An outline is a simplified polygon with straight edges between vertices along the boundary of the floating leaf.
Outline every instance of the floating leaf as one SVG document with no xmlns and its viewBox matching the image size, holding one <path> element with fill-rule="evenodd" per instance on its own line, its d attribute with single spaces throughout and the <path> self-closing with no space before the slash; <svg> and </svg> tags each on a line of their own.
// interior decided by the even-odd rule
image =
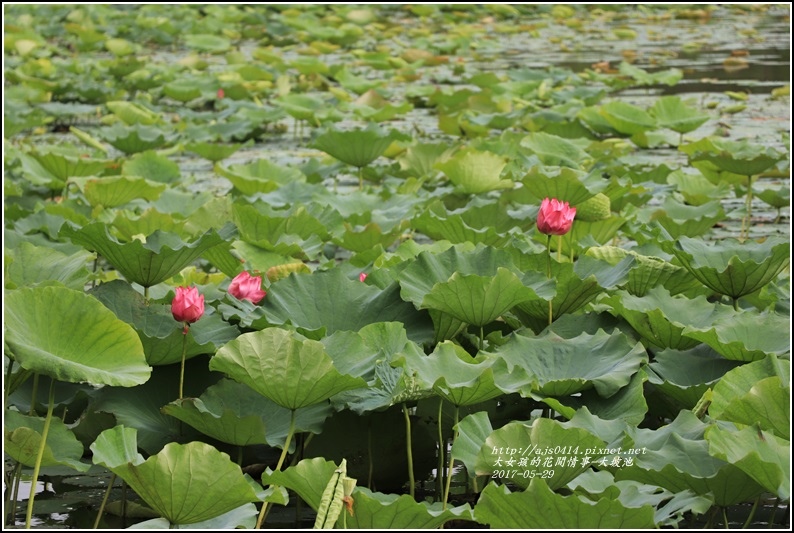
<svg viewBox="0 0 794 533">
<path fill-rule="evenodd" d="M 118 319 L 97 300 L 81 292 L 63 287 L 18 288 L 6 295 L 4 320 L 6 329 L 5 341 L 14 358 L 23 368 L 64 381 L 128 387 L 143 383 L 150 377 L 151 369 L 146 363 L 140 341 L 132 328 Z"/>
<path fill-rule="evenodd" d="M 120 477 L 153 509 L 173 524 L 192 524 L 217 517 L 250 502 L 258 501 L 258 497 L 243 475 L 240 467 L 231 462 L 228 455 L 217 450 L 213 446 L 200 442 L 191 442 L 187 444 L 170 443 L 161 451 L 145 460 L 137 453 L 136 430 L 119 426 L 103 432 L 91 446 L 94 462 L 108 468 Z"/>
</svg>

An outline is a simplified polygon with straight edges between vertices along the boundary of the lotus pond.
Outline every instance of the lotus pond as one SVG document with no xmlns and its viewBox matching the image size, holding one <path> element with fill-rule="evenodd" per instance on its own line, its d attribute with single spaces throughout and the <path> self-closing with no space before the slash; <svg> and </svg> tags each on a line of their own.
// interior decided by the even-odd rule
<svg viewBox="0 0 794 533">
<path fill-rule="evenodd" d="M 37 5 L 4 5 L 4 525 L 22 528 L 511 528 L 532 529 L 790 527 L 790 8 L 787 4 L 721 5 Z M 571 228 L 553 237 L 538 231 L 538 210 L 547 197 L 577 210 Z M 250 299 L 236 281 L 261 280 Z"/>
</svg>

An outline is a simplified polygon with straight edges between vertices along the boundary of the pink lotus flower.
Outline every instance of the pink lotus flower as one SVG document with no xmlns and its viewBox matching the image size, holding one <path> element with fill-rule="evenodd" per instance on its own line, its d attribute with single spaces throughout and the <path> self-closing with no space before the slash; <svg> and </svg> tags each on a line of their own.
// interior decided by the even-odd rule
<svg viewBox="0 0 794 533">
<path fill-rule="evenodd" d="M 217 92 L 217 97 L 218 99 L 222 99 L 225 97 L 225 93 L 223 89 L 224 88 L 219 88 Z"/>
<path fill-rule="evenodd" d="M 248 300 L 257 305 L 266 295 L 266 291 L 262 290 L 262 280 L 261 276 L 251 276 L 247 271 L 243 271 L 235 277 L 230 284 L 227 292 L 236 298 L 242 300 Z"/>
<path fill-rule="evenodd" d="M 195 322 L 201 318 L 204 313 L 204 296 L 200 294 L 196 287 L 177 287 L 175 295 L 170 309 L 175 320 L 186 324 Z"/>
<path fill-rule="evenodd" d="M 359 280 L 362 282 L 364 282 L 366 279 L 368 275 L 367 273 L 363 272 L 362 271 L 359 275 Z"/>
<path fill-rule="evenodd" d="M 570 207 L 568 202 L 561 202 L 556 199 L 545 198 L 541 204 L 537 220 L 537 226 L 539 231 L 548 235 L 564 235 L 570 231 L 576 212 L 576 207 Z"/>
</svg>

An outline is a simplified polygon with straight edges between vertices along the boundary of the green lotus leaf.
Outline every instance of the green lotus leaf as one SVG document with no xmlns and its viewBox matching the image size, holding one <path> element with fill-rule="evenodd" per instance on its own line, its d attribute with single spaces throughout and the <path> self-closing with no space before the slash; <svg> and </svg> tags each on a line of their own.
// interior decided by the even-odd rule
<svg viewBox="0 0 794 533">
<path fill-rule="evenodd" d="M 575 338 L 565 339 L 550 331 L 536 337 L 528 337 L 518 334 L 513 336 L 493 352 L 498 356 L 505 359 L 511 368 L 517 367 L 526 370 L 528 374 L 538 380 L 538 394 L 553 396 L 565 396 L 594 387 L 601 397 L 608 398 L 627 385 L 642 363 L 647 361 L 647 354 L 640 343 L 632 345 L 626 336 L 616 331 L 610 335 L 599 329 L 594 336 L 584 332 Z"/>
<path fill-rule="evenodd" d="M 101 433 L 91 447 L 94 463 L 105 466 L 120 477 L 153 509 L 173 524 L 192 524 L 217 517 L 250 502 L 258 501 L 258 497 L 238 466 L 231 462 L 228 455 L 208 444 L 196 441 L 187 444 L 169 443 L 158 453 L 145 460 L 137 451 L 137 433 L 135 429 L 119 426 Z"/>
<path fill-rule="evenodd" d="M 465 208 L 449 211 L 440 200 L 430 204 L 424 212 L 411 220 L 412 227 L 437 240 L 447 240 L 453 243 L 471 242 L 477 244 L 481 243 L 492 246 L 499 247 L 507 242 L 509 238 L 508 232 L 514 227 L 519 226 L 526 231 L 535 225 L 534 219 L 529 222 L 511 217 L 504 207 L 495 202 L 479 205 L 470 205 Z"/>
<path fill-rule="evenodd" d="M 218 384 L 209 387 L 199 398 L 186 398 L 172 402 L 162 408 L 163 412 L 188 424 L 205 434 L 222 442 L 242 446 L 257 444 L 265 444 L 283 448 L 289 429 L 291 415 L 289 410 L 278 405 L 265 398 L 245 385 L 223 378 Z M 331 413 L 330 406 L 321 404 L 296 411 L 295 431 L 318 433 L 322 430 L 322 424 Z"/>
<path fill-rule="evenodd" d="M 584 391 L 579 395 L 560 398 L 548 397 L 539 399 L 568 419 L 572 419 L 580 408 L 585 407 L 596 416 L 603 420 L 622 420 L 630 424 L 636 425 L 642 423 L 648 412 L 648 404 L 644 394 L 644 383 L 647 379 L 645 371 L 641 368 L 631 379 L 628 385 L 608 398 L 603 398 L 593 389 Z"/>
<path fill-rule="evenodd" d="M 656 128 L 657 124 L 653 117 L 644 110 L 634 105 L 621 101 L 612 101 L 612 102 L 602 105 L 599 112 L 609 123 L 614 128 L 621 133 L 627 135 L 632 135 L 652 130 Z"/>
<path fill-rule="evenodd" d="M 656 526 L 676 526 L 684 517 L 684 513 L 703 514 L 713 506 L 711 500 L 705 497 L 696 495 L 688 490 L 674 494 L 657 486 L 645 484 L 627 480 L 616 482 L 611 474 L 605 471 L 588 471 L 575 479 L 567 486 L 576 493 L 591 499 L 595 497 L 611 499 L 615 498 L 627 507 L 636 508 L 649 505 L 655 508 L 654 519 Z"/>
<path fill-rule="evenodd" d="M 214 163 L 220 161 L 229 157 L 243 147 L 250 145 L 251 142 L 231 144 L 225 144 L 210 142 L 194 142 L 185 144 L 185 149 L 202 157 Z"/>
<path fill-rule="evenodd" d="M 317 457 L 309 459 L 303 459 L 296 464 L 282 471 L 273 471 L 268 468 L 262 475 L 262 483 L 266 485 L 270 484 L 284 487 L 297 493 L 312 509 L 317 510 L 320 504 L 323 491 L 337 468 L 335 464 L 322 458 Z"/>
<path fill-rule="evenodd" d="M 384 83 L 384 80 L 380 79 L 373 80 L 361 76 L 357 76 L 349 71 L 345 66 L 343 68 L 334 73 L 334 79 L 343 87 L 360 95 L 364 94 L 373 89 L 381 87 Z"/>
<path fill-rule="evenodd" d="M 238 191 L 244 195 L 250 195 L 269 192 L 275 190 L 280 186 L 295 182 L 302 182 L 306 179 L 302 172 L 294 168 L 277 165 L 265 159 L 259 159 L 250 163 L 232 165 L 226 168 L 216 164 L 215 170 L 222 176 L 228 179 Z"/>
<path fill-rule="evenodd" d="M 746 425 L 759 425 L 764 429 L 773 431 L 779 437 L 790 439 L 790 362 L 786 360 L 779 360 L 771 354 L 764 359 L 735 368 L 726 373 L 714 388 L 708 415 L 714 418 Z"/>
<path fill-rule="evenodd" d="M 110 111 L 128 125 L 138 124 L 151 125 L 162 121 L 161 115 L 153 111 L 138 103 L 126 101 L 112 101 L 104 103 Z"/>
<path fill-rule="evenodd" d="M 200 85 L 200 79 L 196 78 L 184 78 L 172 81 L 163 85 L 163 94 L 177 101 L 185 103 L 200 97 L 202 94 L 202 89 Z"/>
<path fill-rule="evenodd" d="M 632 295 L 642 297 L 652 288 L 658 286 L 664 286 L 672 294 L 676 294 L 699 283 L 686 269 L 668 262 L 659 257 L 640 254 L 632 250 L 627 250 L 613 246 L 601 246 L 588 248 L 586 255 L 616 265 L 627 256 L 632 256 L 635 260 L 628 274 L 628 281 L 625 286 L 626 290 Z"/>
<path fill-rule="evenodd" d="M 364 252 L 379 246 L 385 248 L 391 245 L 402 235 L 404 230 L 407 225 L 407 220 L 403 223 L 392 227 L 391 230 L 385 231 L 376 223 L 371 222 L 362 227 L 358 226 L 354 228 L 349 224 L 345 222 L 345 231 L 341 239 L 336 239 L 333 241 L 346 249 L 356 252 Z"/>
<path fill-rule="evenodd" d="M 81 157 L 77 154 L 72 155 L 51 150 L 33 150 L 28 154 L 21 154 L 20 159 L 27 179 L 34 183 L 45 185 L 52 189 L 58 190 L 64 187 L 66 181 L 70 178 L 94 175 L 100 173 L 109 166 L 110 161 Z"/>
<path fill-rule="evenodd" d="M 63 287 L 18 288 L 6 295 L 4 319 L 6 330 L 5 342 L 14 358 L 23 368 L 64 381 L 128 387 L 144 383 L 150 376 L 151 368 L 146 364 L 141 344 L 132 327 L 118 319 L 98 301 L 87 294 Z"/>
<path fill-rule="evenodd" d="M 328 238 L 328 226 L 335 222 L 341 223 L 341 218 L 337 212 L 331 208 L 325 208 L 325 212 L 318 215 L 328 220 L 320 220 L 304 205 L 295 205 L 292 209 L 265 214 L 253 206 L 234 204 L 233 209 L 233 220 L 239 229 L 242 240 L 282 255 L 306 258 L 320 253 L 322 249 L 322 241 Z"/>
<path fill-rule="evenodd" d="M 664 287 L 655 287 L 640 298 L 620 290 L 600 301 L 610 306 L 615 314 L 624 318 L 642 337 L 646 342 L 664 349 L 669 348 L 685 350 L 695 346 L 701 342 L 688 336 L 683 336 L 683 332 L 686 327 L 701 328 L 709 326 L 722 317 L 733 316 L 734 311 L 730 307 L 716 303 L 710 303 L 702 296 L 692 299 L 681 296 L 673 298 Z"/>
<path fill-rule="evenodd" d="M 166 518 L 155 518 L 136 523 L 128 529 L 154 529 L 158 530 L 173 529 L 187 529 L 217 531 L 223 530 L 244 529 L 254 529 L 256 522 L 258 512 L 256 506 L 252 503 L 247 503 L 233 510 L 208 520 L 200 522 L 183 525 L 179 525 L 171 524 Z M 125 516 L 131 517 L 130 508 L 134 502 L 125 502 L 127 515 Z M 111 502 L 106 507 L 106 511 L 110 512 L 111 504 L 120 502 Z M 120 508 L 117 514 L 121 514 Z"/>
<path fill-rule="evenodd" d="M 334 366 L 323 345 L 317 341 L 302 340 L 294 333 L 278 328 L 269 328 L 264 330 L 241 335 L 221 348 L 210 361 L 210 369 L 225 373 L 237 381 L 245 384 L 282 407 L 294 410 L 323 402 L 339 392 L 365 386 L 365 380 L 340 373 Z"/>
<path fill-rule="evenodd" d="M 188 34 L 184 36 L 185 45 L 189 47 L 203 52 L 216 53 L 221 53 L 230 49 L 232 43 L 226 38 L 218 35 L 208 34 Z"/>
<path fill-rule="evenodd" d="M 429 322 L 425 313 L 417 311 L 413 306 L 400 298 L 398 285 L 394 283 L 382 290 L 359 281 L 349 279 L 339 268 L 323 272 L 316 272 L 310 275 L 291 275 L 272 284 L 267 297 L 260 307 L 268 322 L 275 324 L 290 323 L 297 327 L 312 329 L 325 328 L 327 335 L 339 330 L 356 331 L 366 325 L 378 322 L 398 321 L 403 323 L 410 339 L 420 343 L 432 337 L 432 332 L 428 331 Z M 312 302 L 311 306 L 305 305 L 308 301 Z"/>
<path fill-rule="evenodd" d="M 747 140 L 733 141 L 712 136 L 704 138 L 692 143 L 679 147 L 679 149 L 687 154 L 691 163 L 705 161 L 719 170 L 745 176 L 754 176 L 770 169 L 778 163 L 785 160 L 788 156 L 773 148 L 751 142 Z"/>
<path fill-rule="evenodd" d="M 664 227 L 673 239 L 677 239 L 682 236 L 693 237 L 700 236 L 710 231 L 714 225 L 726 218 L 720 202 L 716 200 L 697 206 L 685 205 L 668 196 L 659 208 L 648 208 L 649 220 L 657 222 Z"/>
<path fill-rule="evenodd" d="M 501 172 L 507 164 L 503 157 L 494 153 L 469 149 L 459 151 L 454 155 L 440 162 L 435 163 L 434 168 L 441 170 L 454 185 L 462 192 L 466 194 L 477 194 L 495 190 L 513 188 L 513 181 L 509 179 L 500 179 Z"/>
<path fill-rule="evenodd" d="M 529 148 L 532 152 L 538 156 L 543 165 L 568 167 L 576 169 L 580 169 L 582 165 L 586 160 L 591 159 L 589 154 L 582 149 L 579 145 L 567 139 L 546 133 L 542 132 L 534 132 L 522 139 L 520 145 Z"/>
<path fill-rule="evenodd" d="M 393 141 L 394 137 L 392 132 L 385 132 L 375 126 L 366 129 L 348 130 L 329 129 L 314 139 L 312 146 L 343 162 L 358 168 L 365 167 L 383 154 Z"/>
<path fill-rule="evenodd" d="M 609 184 L 608 180 L 603 179 L 600 172 L 587 173 L 581 170 L 565 167 L 556 167 L 544 168 L 539 166 L 532 168 L 528 174 L 520 181 L 524 186 L 525 194 L 530 198 L 522 199 L 523 203 L 538 203 L 545 198 L 555 198 L 560 201 L 567 202 L 571 205 L 577 205 L 603 191 Z"/>
<path fill-rule="evenodd" d="M 284 109 L 284 111 L 297 120 L 303 120 L 317 126 L 325 122 L 334 122 L 340 120 L 341 116 L 337 110 L 327 102 L 321 98 L 304 94 L 298 94 L 292 93 L 278 98 L 274 103 Z"/>
<path fill-rule="evenodd" d="M 129 210 L 116 210 L 116 215 L 112 222 L 112 227 L 123 240 L 132 241 L 134 236 L 139 235 L 149 235 L 158 230 L 183 235 L 187 233 L 184 229 L 185 224 L 183 220 L 177 220 L 171 215 L 162 213 L 153 208 L 149 208 L 138 215 Z"/>
<path fill-rule="evenodd" d="M 34 245 L 27 242 L 23 242 L 11 249 L 5 249 L 5 273 L 4 280 L 6 289 L 13 289 L 24 286 L 29 286 L 48 281 L 57 281 L 71 289 L 82 290 L 89 279 L 90 274 L 86 267 L 88 263 L 92 258 L 92 254 L 82 251 L 68 255 L 48 247 Z"/>
<path fill-rule="evenodd" d="M 477 457 L 487 438 L 494 430 L 492 426 L 487 412 L 480 411 L 466 416 L 453 429 L 457 429 L 457 435 L 452 445 L 451 452 L 456 460 L 462 462 L 465 466 L 468 473 L 469 477 L 475 477 Z"/>
<path fill-rule="evenodd" d="M 667 182 L 675 187 L 681 194 L 686 203 L 692 206 L 701 206 L 710 202 L 717 198 L 725 198 L 731 189 L 727 183 L 722 182 L 717 185 L 713 184 L 700 173 L 686 173 L 682 170 L 677 170 L 667 175 Z"/>
<path fill-rule="evenodd" d="M 791 477 L 790 459 L 791 455 L 789 440 L 781 438 L 771 433 L 750 427 L 737 431 L 715 426 L 706 431 L 706 438 L 709 444 L 709 452 L 714 456 L 729 462 L 741 469 L 767 490 L 784 500 L 790 498 Z"/>
<path fill-rule="evenodd" d="M 396 105 L 392 104 L 387 101 L 363 103 L 362 102 L 367 93 L 365 93 L 362 97 L 351 103 L 349 107 L 354 113 L 366 121 L 378 123 L 389 121 L 400 115 L 410 112 L 414 107 L 410 102 L 406 102 Z"/>
<path fill-rule="evenodd" d="M 689 106 L 677 96 L 663 96 L 657 99 L 653 106 L 649 110 L 650 114 L 655 118 L 656 122 L 659 127 L 667 128 L 682 134 L 694 131 L 710 119 L 709 114 L 699 113 L 697 109 Z"/>
<path fill-rule="evenodd" d="M 159 148 L 170 142 L 170 138 L 159 126 L 138 124 L 132 125 L 125 125 L 117 123 L 112 126 L 103 128 L 98 131 L 98 135 L 103 139 L 119 150 L 127 154 L 138 153 Z"/>
<path fill-rule="evenodd" d="M 772 280 L 787 267 L 790 261 L 790 243 L 774 237 L 767 238 L 762 244 L 751 241 L 741 242 L 735 239 L 728 239 L 710 244 L 700 239 L 691 239 L 687 237 L 680 237 L 673 248 L 673 252 L 685 268 L 702 283 L 716 292 L 736 299 L 756 291 Z"/>
<path fill-rule="evenodd" d="M 118 57 L 127 56 L 133 54 L 136 48 L 132 43 L 124 39 L 117 38 L 106 39 L 104 44 L 106 49 L 114 55 Z"/>
<path fill-rule="evenodd" d="M 125 176 L 115 176 L 99 178 L 73 178 L 71 182 L 76 183 L 92 206 L 117 207 L 139 198 L 151 201 L 156 200 L 165 189 L 165 184 L 157 184 L 141 177 Z"/>
<path fill-rule="evenodd" d="M 618 481 L 628 479 L 659 486 L 673 492 L 680 492 L 688 489 L 699 495 L 711 494 L 716 505 L 726 506 L 749 500 L 761 494 L 765 490 L 739 468 L 709 454 L 708 443 L 702 436 L 709 426 L 701 421 L 690 411 L 681 411 L 672 423 L 655 430 L 628 428 L 629 442 L 624 443 L 624 448 L 642 449 L 642 453 L 636 454 L 632 465 L 623 465 L 618 468 L 608 468 Z"/>
<path fill-rule="evenodd" d="M 477 475 L 493 475 L 496 470 L 510 470 L 514 474 L 499 477 L 509 478 L 511 482 L 522 488 L 528 487 L 532 479 L 541 475 L 542 471 L 548 471 L 544 478 L 553 489 L 560 488 L 590 467 L 590 461 L 594 461 L 600 456 L 597 452 L 604 447 L 604 442 L 584 429 L 572 427 L 565 427 L 555 420 L 538 418 L 531 423 L 512 422 L 494 431 L 485 441 L 478 454 L 475 469 Z M 557 453 L 559 450 L 574 450 L 579 449 L 579 453 Z"/>
<path fill-rule="evenodd" d="M 397 357 L 407 353 L 413 356 L 424 356 L 423 350 L 415 343 L 408 339 L 404 325 L 399 322 L 379 322 L 364 326 L 356 331 L 338 331 L 321 339 L 336 368 L 342 373 L 363 378 L 368 381 L 375 379 L 376 365 L 382 363 L 389 363 Z"/>
<path fill-rule="evenodd" d="M 398 159 L 401 169 L 407 172 L 412 176 L 418 178 L 431 178 L 436 176 L 439 172 L 435 166 L 436 163 L 445 159 L 450 155 L 451 149 L 449 145 L 442 143 L 419 143 L 408 147 Z"/>
<path fill-rule="evenodd" d="M 38 417 L 27 416 L 13 410 L 6 410 L 3 417 L 4 423 L 4 452 L 13 459 L 24 465 L 31 467 L 35 465 L 41 442 L 45 419 Z M 83 445 L 60 419 L 56 417 L 50 421 L 44 453 L 41 462 L 41 466 L 67 466 L 81 472 L 87 471 L 91 465 L 80 461 L 84 452 Z"/>
<path fill-rule="evenodd" d="M 648 367 L 648 374 L 649 380 L 673 408 L 671 412 L 676 413 L 683 409 L 693 409 L 705 392 L 730 370 L 738 366 L 738 362 L 726 360 L 706 345 L 701 345 L 695 348 L 684 351 L 668 349 L 656 353 L 653 360 Z"/>
<path fill-rule="evenodd" d="M 594 299 L 605 290 L 612 289 L 625 283 L 630 269 L 635 259 L 629 256 L 613 266 L 603 261 L 596 260 L 586 256 L 582 256 L 573 264 L 552 262 L 552 277 L 556 283 L 556 295 L 552 298 L 553 316 L 555 320 L 566 313 L 572 313 L 582 308 Z M 548 293 L 543 293 L 544 300 L 532 300 L 518 304 L 514 311 L 523 321 L 527 315 L 530 326 L 533 321 L 548 321 L 548 303 L 549 297 Z"/>
<path fill-rule="evenodd" d="M 641 85 L 652 85 L 663 84 L 673 86 L 677 84 L 683 78 L 684 74 L 682 70 L 675 68 L 668 69 L 652 73 L 638 67 L 627 62 L 622 61 L 618 69 L 621 75 L 630 77 Z"/>
<path fill-rule="evenodd" d="M 425 502 L 416 502 L 414 498 L 408 495 L 386 494 L 371 491 L 363 487 L 357 487 L 353 493 L 353 516 L 341 517 L 336 525 L 341 526 L 343 518 L 347 528 L 354 529 L 431 529 L 443 527 L 445 523 L 451 520 L 474 520 L 471 508 L 467 503 L 461 506 L 444 509 L 441 503 L 429 504 Z"/>
<path fill-rule="evenodd" d="M 153 151 L 145 151 L 136 154 L 122 163 L 122 175 L 131 176 L 143 176 L 148 180 L 160 183 L 172 183 L 176 181 L 180 178 L 181 173 L 178 165 L 166 157 L 158 154 Z"/>
<path fill-rule="evenodd" d="M 229 227 L 223 228 L 220 233 L 213 230 L 208 231 L 192 242 L 186 244 L 178 235 L 157 231 L 146 237 L 146 242 L 135 240 L 123 243 L 112 236 L 106 224 L 95 222 L 79 228 L 67 224 L 62 227 L 60 234 L 92 251 L 96 251 L 109 261 L 128 281 L 135 282 L 145 287 L 150 287 L 168 279 L 198 258 L 206 250 L 224 242 L 234 228 Z"/>
<path fill-rule="evenodd" d="M 554 493 L 542 479 L 533 479 L 528 489 L 522 492 L 511 493 L 507 487 L 491 483 L 483 490 L 475 510 L 475 516 L 477 521 L 498 529 L 617 529 L 621 528 L 638 529 L 655 528 L 654 507 L 647 505 L 637 508 L 627 507 L 618 500 L 603 498 L 595 502 L 584 500 L 577 495 L 565 496 Z M 524 511 L 533 508 L 533 513 Z"/>
<path fill-rule="evenodd" d="M 779 210 L 790 205 L 790 187 L 781 187 L 777 189 L 766 189 L 756 194 L 755 196 L 767 204 Z"/>
<path fill-rule="evenodd" d="M 790 341 L 787 324 L 791 321 L 773 312 L 760 314 L 750 311 L 746 311 L 718 318 L 711 324 L 700 327 L 689 325 L 681 332 L 685 336 L 703 342 L 728 359 L 747 362 L 761 360 L 769 354 L 783 355 L 790 350 Z"/>
</svg>

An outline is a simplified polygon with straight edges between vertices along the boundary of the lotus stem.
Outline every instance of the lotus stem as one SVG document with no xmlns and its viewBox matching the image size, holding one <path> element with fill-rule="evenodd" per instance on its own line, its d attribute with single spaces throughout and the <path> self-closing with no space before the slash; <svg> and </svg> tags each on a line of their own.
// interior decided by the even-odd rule
<svg viewBox="0 0 794 533">
<path fill-rule="evenodd" d="M 149 288 L 148 286 L 144 286 L 144 299 L 147 306 L 149 302 Z"/>
<path fill-rule="evenodd" d="M 8 486 L 13 486 L 13 494 L 10 501 L 11 505 L 11 511 L 9 515 L 6 515 L 11 518 L 11 523 L 7 525 L 15 526 L 16 509 L 18 501 L 19 487 L 21 480 L 22 463 L 18 462 L 12 472 L 12 476 Z"/>
<path fill-rule="evenodd" d="M 774 506 L 771 512 L 770 516 L 768 520 L 768 528 L 772 529 L 774 521 L 774 520 L 778 506 L 780 502 L 780 498 L 778 496 L 775 500 Z"/>
<path fill-rule="evenodd" d="M 295 409 L 291 409 L 291 414 L 289 430 L 279 459 L 275 470 L 280 471 L 285 459 L 295 432 Z M 255 529 L 260 529 L 265 517 L 266 517 L 268 506 L 268 502 L 264 502 L 257 519 Z"/>
<path fill-rule="evenodd" d="M 411 422 L 407 406 L 405 402 L 403 402 L 402 407 L 405 419 L 406 433 L 407 460 L 408 464 L 409 488 L 409 494 L 413 499 L 415 496 L 415 488 L 414 486 L 415 482 L 413 464 L 412 448 L 411 429 Z"/>
<path fill-rule="evenodd" d="M 484 328 L 481 324 L 480 328 L 479 345 L 479 350 L 483 352 L 484 346 Z"/>
<path fill-rule="evenodd" d="M 551 241 L 551 235 L 547 235 L 547 278 L 551 280 L 551 251 L 550 247 Z M 553 299 L 550 299 L 548 303 L 549 310 L 548 311 L 548 325 L 551 326 L 553 319 Z"/>
<path fill-rule="evenodd" d="M 752 522 L 752 518 L 753 519 L 757 509 L 759 502 L 760 502 L 761 496 L 759 495 L 756 499 L 754 503 L 750 513 L 742 528 L 743 529 L 747 529 Z"/>
<path fill-rule="evenodd" d="M 30 493 L 28 501 L 26 517 L 25 528 L 30 530 L 34 501 L 36 492 L 38 476 L 41 468 L 41 464 L 46 446 L 46 442 L 52 418 L 54 407 L 54 401 L 55 379 L 51 379 L 48 402 L 48 408 L 43 427 L 41 441 L 35 463 L 32 478 Z"/>
<path fill-rule="evenodd" d="M 182 354 L 181 359 L 180 379 L 179 386 L 179 399 L 181 400 L 183 397 L 183 392 L 184 374 L 186 354 L 187 342 L 187 337 L 188 327 L 186 322 L 183 332 Z"/>
<path fill-rule="evenodd" d="M 732 298 L 733 302 L 733 307 L 735 311 L 739 311 L 738 300 L 737 296 Z"/>
<path fill-rule="evenodd" d="M 113 473 L 110 479 L 110 481 L 98 511 L 97 516 L 93 525 L 93 529 L 98 529 L 98 527 L 111 491 L 112 491 L 113 486 L 116 479 L 116 475 L 117 474 Z"/>
<path fill-rule="evenodd" d="M 725 529 L 730 529 L 729 522 L 727 515 L 726 508 L 724 505 L 721 509 L 722 509 L 722 513 L 725 527 Z"/>
<path fill-rule="evenodd" d="M 451 486 L 451 481 L 453 476 L 454 458 L 452 451 L 450 451 L 449 460 L 449 464 L 447 472 L 446 483 L 443 499 L 443 509 L 446 510 L 449 495 Z M 458 434 L 457 426 L 459 421 L 459 406 L 455 404 L 454 418 L 454 422 L 453 426 L 454 430 L 452 444 L 453 447 Z"/>
<path fill-rule="evenodd" d="M 445 442 L 443 436 L 443 427 L 442 423 L 443 405 L 444 403 L 443 398 L 439 398 L 439 406 L 437 419 L 438 433 L 439 455 L 437 467 L 437 494 L 443 494 L 444 480 L 444 474 L 443 470 L 444 466 L 445 446 Z"/>
<path fill-rule="evenodd" d="M 363 167 L 359 167 L 359 191 L 362 191 L 363 189 Z"/>
<path fill-rule="evenodd" d="M 4 395 L 3 406 L 8 405 L 8 398 L 10 391 L 10 379 L 13 372 L 14 359 L 9 359 L 8 367 L 7 367 L 5 379 L 4 384 L 5 384 L 4 391 Z"/>
</svg>

